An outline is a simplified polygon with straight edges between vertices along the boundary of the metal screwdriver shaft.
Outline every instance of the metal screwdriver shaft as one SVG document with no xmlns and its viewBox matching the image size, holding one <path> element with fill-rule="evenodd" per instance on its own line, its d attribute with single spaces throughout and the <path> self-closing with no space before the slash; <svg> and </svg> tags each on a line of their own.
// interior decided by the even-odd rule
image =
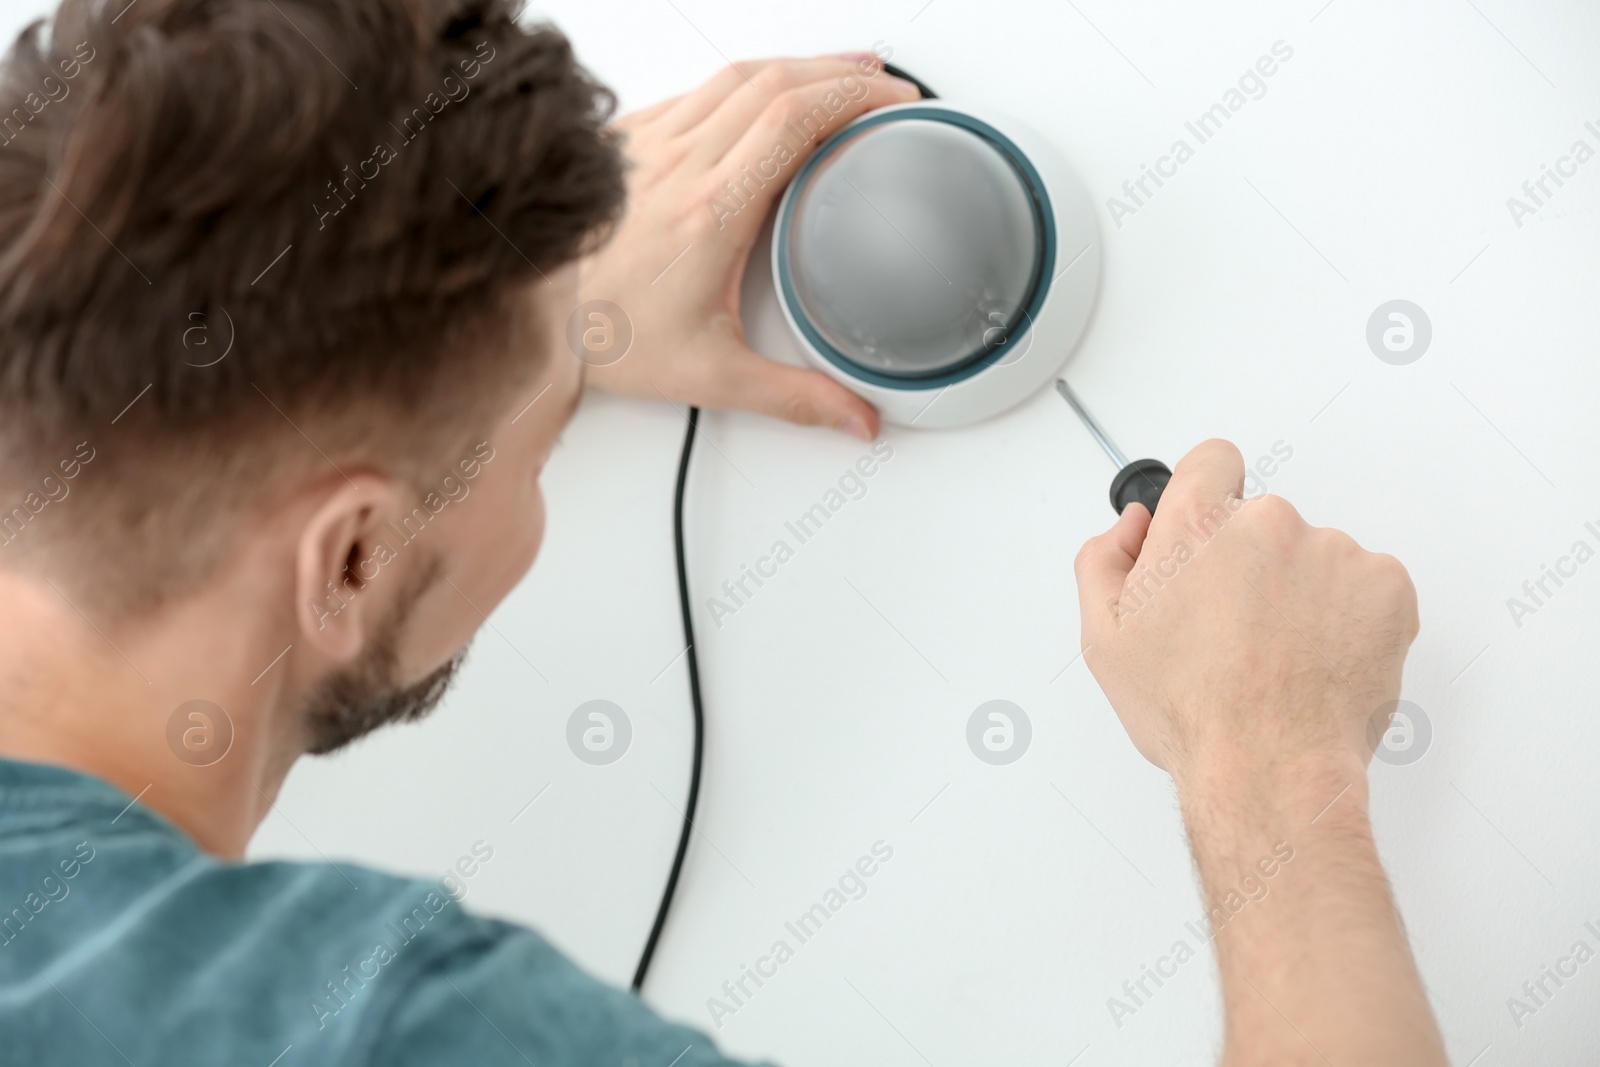
<svg viewBox="0 0 1600 1067">
<path fill-rule="evenodd" d="M 1119 515 L 1129 503 L 1136 501 L 1143 504 L 1152 515 L 1173 472 L 1164 463 L 1153 459 L 1143 459 L 1130 462 L 1065 381 L 1058 378 L 1056 388 L 1119 470 L 1111 485 L 1110 494 L 1111 504 Z"/>
<path fill-rule="evenodd" d="M 1108 434 L 1088 410 L 1063 378 L 1056 381 L 1057 390 L 1076 413 L 1113 462 L 1119 469 L 1127 466 L 1129 462 L 1126 456 L 1111 439 Z"/>
</svg>

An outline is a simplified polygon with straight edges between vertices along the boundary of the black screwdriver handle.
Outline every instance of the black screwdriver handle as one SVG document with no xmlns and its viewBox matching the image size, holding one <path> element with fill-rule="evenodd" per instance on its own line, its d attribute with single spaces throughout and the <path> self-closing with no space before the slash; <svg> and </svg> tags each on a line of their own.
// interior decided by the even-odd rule
<svg viewBox="0 0 1600 1067">
<path fill-rule="evenodd" d="M 1153 515 L 1162 494 L 1173 473 L 1164 463 L 1154 459 L 1139 459 L 1128 464 L 1115 476 L 1110 489 L 1110 501 L 1119 516 L 1128 504 L 1136 501 L 1142 504 Z"/>
</svg>

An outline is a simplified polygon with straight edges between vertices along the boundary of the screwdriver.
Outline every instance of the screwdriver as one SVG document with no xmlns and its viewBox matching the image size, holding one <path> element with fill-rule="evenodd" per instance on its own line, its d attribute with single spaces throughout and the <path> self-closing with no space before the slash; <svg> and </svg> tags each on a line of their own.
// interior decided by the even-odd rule
<svg viewBox="0 0 1600 1067">
<path fill-rule="evenodd" d="M 1078 415 L 1089 431 L 1119 470 L 1110 486 L 1110 502 L 1119 516 L 1128 504 L 1137 500 L 1153 515 L 1160 498 L 1172 475 L 1170 468 L 1160 461 L 1153 459 L 1142 459 L 1130 462 L 1069 386 L 1064 379 L 1057 379 L 1056 389 Z"/>
</svg>

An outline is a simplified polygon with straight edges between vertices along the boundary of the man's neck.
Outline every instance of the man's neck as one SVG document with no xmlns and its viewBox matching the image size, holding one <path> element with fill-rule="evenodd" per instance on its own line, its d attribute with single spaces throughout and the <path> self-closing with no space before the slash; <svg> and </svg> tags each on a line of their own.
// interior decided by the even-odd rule
<svg viewBox="0 0 1600 1067">
<path fill-rule="evenodd" d="M 203 602 L 163 611 L 159 617 L 118 625 L 93 620 L 49 583 L 0 570 L 0 700 L 0 757 L 65 766 L 110 782 L 177 825 L 207 851 L 225 858 L 238 859 L 272 803 L 298 752 L 289 738 L 272 736 L 269 711 L 289 686 L 289 656 L 269 666 L 270 652 L 249 663 L 254 646 L 272 644 L 268 633 L 251 633 L 247 612 L 237 612 L 238 625 L 221 625 Z"/>
</svg>

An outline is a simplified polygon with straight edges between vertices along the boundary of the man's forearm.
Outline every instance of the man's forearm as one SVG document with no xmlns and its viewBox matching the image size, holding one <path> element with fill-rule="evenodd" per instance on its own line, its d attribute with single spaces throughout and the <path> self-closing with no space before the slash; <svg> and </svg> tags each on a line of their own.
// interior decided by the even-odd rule
<svg viewBox="0 0 1600 1067">
<path fill-rule="evenodd" d="M 1210 913 L 1225 1005 L 1224 1063 L 1230 1067 L 1260 1064 L 1446 1064 L 1443 1048 L 1377 854 L 1368 818 L 1366 769 L 1357 760 L 1321 760 L 1265 770 L 1212 765 L 1178 777 L 1179 795 Z"/>
<path fill-rule="evenodd" d="M 1112 528 L 1086 544 L 1076 560 L 1084 657 L 1140 752 L 1174 775 L 1211 915 L 1226 1010 L 1225 1062 L 1232 1067 L 1260 1064 L 1438 1065 L 1445 1062 L 1442 1046 L 1374 846 L 1367 811 L 1367 778 L 1376 709 L 1397 706 L 1405 657 L 1419 629 L 1415 589 L 1399 560 L 1367 551 L 1338 530 L 1312 527 L 1283 499 L 1269 495 L 1245 502 L 1243 456 L 1229 443 L 1211 440 L 1181 459 L 1154 515 L 1131 504 Z M 1177 559 L 1184 568 L 1151 599 L 1130 597 L 1132 577 Z M 1195 528 L 1218 515 L 1233 516 L 1196 550 L 1189 547 Z"/>
</svg>

